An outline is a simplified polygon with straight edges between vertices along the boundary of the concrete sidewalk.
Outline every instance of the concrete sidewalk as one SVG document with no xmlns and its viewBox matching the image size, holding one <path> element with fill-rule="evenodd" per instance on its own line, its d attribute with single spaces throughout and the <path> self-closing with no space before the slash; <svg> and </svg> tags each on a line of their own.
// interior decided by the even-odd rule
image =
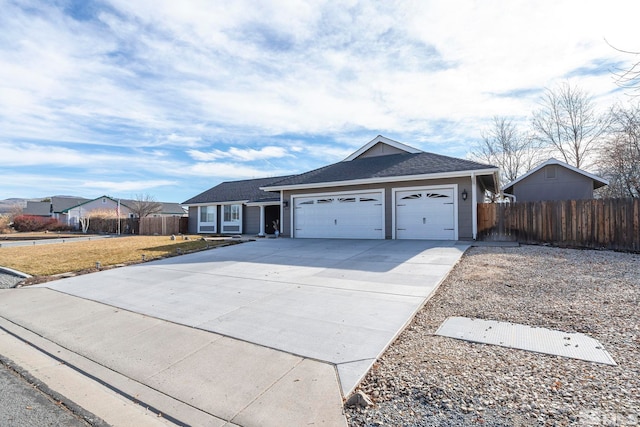
<svg viewBox="0 0 640 427">
<path fill-rule="evenodd" d="M 261 425 L 268 426 L 320 424 L 321 425 L 345 425 L 341 409 L 342 401 L 334 368 L 330 365 L 207 332 L 119 309 L 47 289 L 0 290 L 0 333 L 16 335 L 64 361 L 65 365 L 86 373 L 139 403 L 141 407 L 154 409 L 176 424 L 217 426 L 238 425 Z M 13 353 L 6 341 L 0 339 L 0 352 L 10 358 Z M 95 413 L 108 422 L 114 414 Z M 61 363 L 52 360 L 52 366 Z"/>
<path fill-rule="evenodd" d="M 375 361 L 415 314 L 467 248 L 450 242 L 366 241 L 268 239 L 44 284 L 65 294 L 41 287 L 0 292 L 0 317 L 101 367 L 105 383 L 114 384 L 112 375 L 127 378 L 118 389 L 168 414 L 181 423 L 201 425 L 327 425 L 347 425 L 342 412 L 342 398 L 350 393 Z"/>
</svg>

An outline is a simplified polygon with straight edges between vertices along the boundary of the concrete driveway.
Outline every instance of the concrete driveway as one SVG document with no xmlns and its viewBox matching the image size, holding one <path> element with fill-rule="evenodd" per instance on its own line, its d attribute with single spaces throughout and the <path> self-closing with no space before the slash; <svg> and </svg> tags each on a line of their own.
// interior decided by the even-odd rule
<svg viewBox="0 0 640 427">
<path fill-rule="evenodd" d="M 317 393 L 326 404 L 337 405 L 353 390 L 375 361 L 405 326 L 459 259 L 468 246 L 448 242 L 376 240 L 265 239 L 257 241 L 53 282 L 40 286 L 78 297 L 82 300 L 41 289 L 10 290 L 15 294 L 0 294 L 0 315 L 115 371 L 190 404 L 222 421 L 246 425 L 260 425 L 273 418 L 275 426 L 283 420 L 275 416 L 279 409 L 291 416 L 292 404 L 283 402 L 300 392 L 286 378 L 292 375 L 309 380 L 306 399 Z M 72 311 L 75 306 L 85 307 L 58 326 L 42 312 L 44 318 L 21 316 L 18 300 L 27 294 L 31 294 L 28 304 L 43 305 L 42 299 L 51 300 L 48 308 Z M 157 335 L 161 328 L 166 334 L 166 348 L 195 346 L 191 353 L 166 357 L 148 347 L 161 345 Z M 252 391 L 234 400 L 210 404 L 211 396 L 227 396 L 233 388 Z M 132 369 L 130 347 L 137 342 L 143 363 Z M 117 348 L 124 338 L 127 343 L 119 354 L 111 354 L 104 347 Z M 255 371 L 268 366 L 276 370 L 265 376 Z M 327 390 L 313 389 L 315 382 L 335 391 L 326 396 Z M 187 334 L 199 334 L 195 344 L 183 338 Z M 113 309 L 102 304 L 128 310 L 114 317 Z M 210 387 L 213 394 L 201 396 L 200 387 Z M 223 376 L 211 363 L 225 364 Z M 178 386 L 186 377 L 196 384 Z M 331 409 L 321 407 L 316 414 L 329 413 Z M 158 318 L 178 325 L 159 324 Z M 94 342 L 83 341 L 83 337 L 93 337 Z M 248 371 L 245 364 L 256 365 Z M 117 331 L 127 331 L 125 338 Z M 209 353 L 200 351 L 208 345 Z"/>
</svg>

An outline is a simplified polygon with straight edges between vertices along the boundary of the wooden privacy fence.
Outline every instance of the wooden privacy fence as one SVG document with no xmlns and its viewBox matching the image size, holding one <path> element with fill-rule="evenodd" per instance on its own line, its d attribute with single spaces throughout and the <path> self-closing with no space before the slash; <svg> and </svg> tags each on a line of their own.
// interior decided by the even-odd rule
<svg viewBox="0 0 640 427">
<path fill-rule="evenodd" d="M 188 229 L 188 217 L 146 217 L 140 219 L 139 230 L 139 235 L 159 235 L 186 234 Z"/>
<path fill-rule="evenodd" d="M 478 204 L 478 240 L 510 240 L 525 243 L 546 243 L 562 246 L 593 248 L 601 248 L 640 252 L 640 199 L 595 199 L 587 200 L 506 203 L 502 204 Z"/>
</svg>

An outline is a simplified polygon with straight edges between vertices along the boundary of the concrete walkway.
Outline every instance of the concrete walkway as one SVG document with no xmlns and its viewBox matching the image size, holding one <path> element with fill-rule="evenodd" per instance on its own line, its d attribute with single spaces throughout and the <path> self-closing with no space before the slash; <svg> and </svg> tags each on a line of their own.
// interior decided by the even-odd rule
<svg viewBox="0 0 640 427">
<path fill-rule="evenodd" d="M 173 402 L 165 412 L 184 424 L 204 416 L 208 425 L 305 425 L 309 423 L 328 425 L 346 425 L 341 409 L 343 396 L 348 395 L 455 264 L 467 247 L 449 242 L 267 239 L 53 282 L 35 288 L 0 291 L 0 316 L 19 328 L 29 331 L 105 369 L 104 375 L 121 375 L 143 390 L 147 388 Z M 145 403 L 163 409 L 151 392 L 142 392 Z"/>
</svg>

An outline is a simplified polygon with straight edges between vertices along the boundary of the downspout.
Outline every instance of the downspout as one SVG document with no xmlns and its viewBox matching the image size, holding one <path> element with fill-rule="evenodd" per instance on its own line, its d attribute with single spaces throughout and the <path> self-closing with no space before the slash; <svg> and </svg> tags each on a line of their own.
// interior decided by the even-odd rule
<svg viewBox="0 0 640 427">
<path fill-rule="evenodd" d="M 471 188 L 472 200 L 471 198 L 472 206 L 472 235 L 474 242 L 477 238 L 477 233 L 478 229 L 477 224 L 477 184 L 475 172 L 471 172 L 471 182 L 472 190 Z"/>
</svg>

